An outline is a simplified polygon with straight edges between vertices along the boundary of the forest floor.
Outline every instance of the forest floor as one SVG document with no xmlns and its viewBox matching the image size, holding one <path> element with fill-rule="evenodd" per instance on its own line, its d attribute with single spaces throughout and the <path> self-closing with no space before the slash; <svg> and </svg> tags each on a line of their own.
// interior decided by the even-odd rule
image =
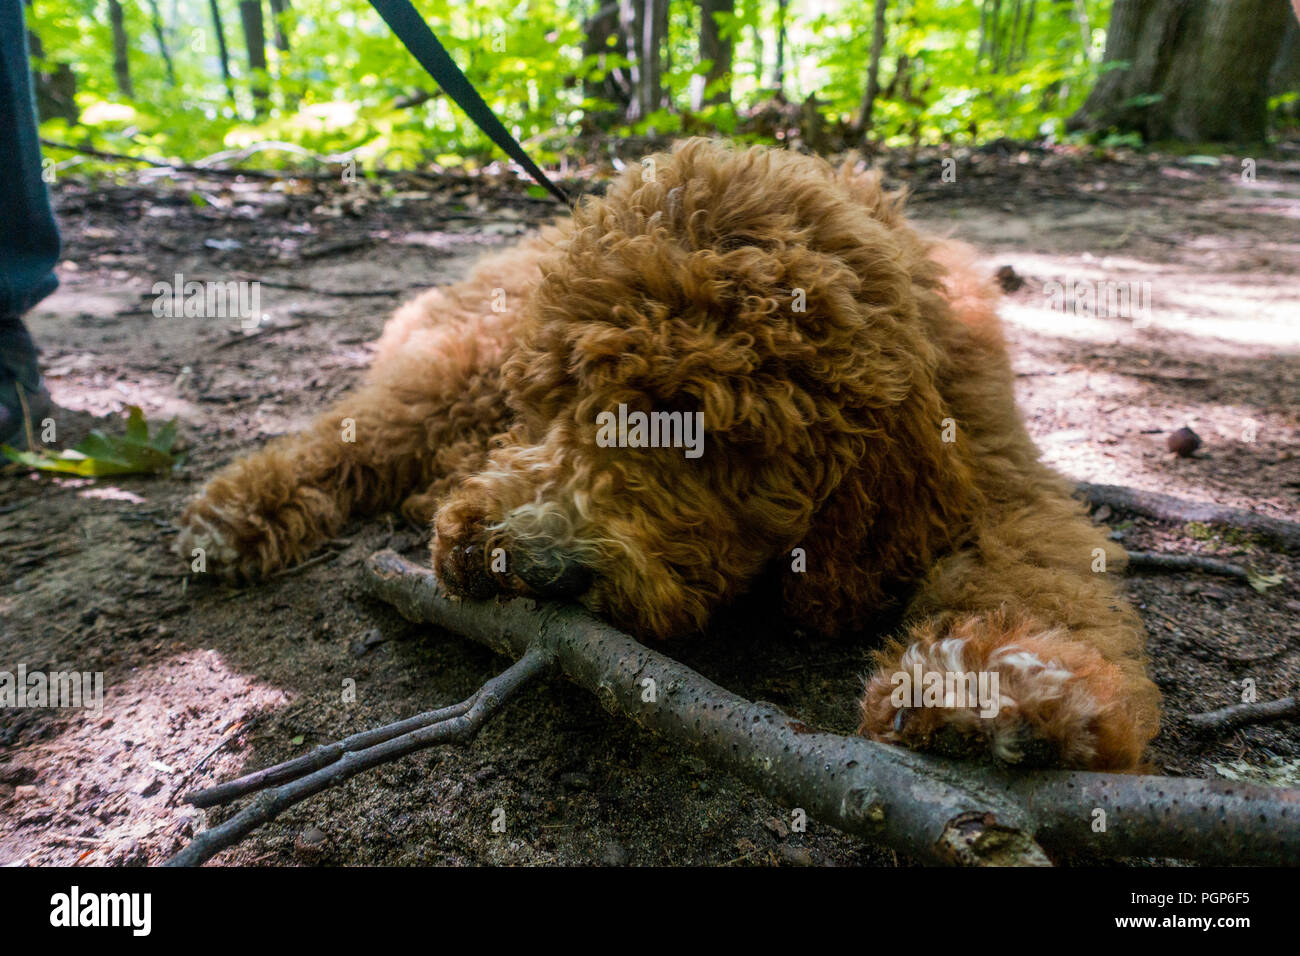
<svg viewBox="0 0 1300 956">
<path fill-rule="evenodd" d="M 368 181 L 245 179 L 152 171 L 104 183 L 63 177 L 54 189 L 65 246 L 60 289 L 29 317 L 56 405 L 59 445 L 72 446 L 92 428 L 120 431 L 123 406 L 140 405 L 152 423 L 178 417 L 186 460 L 169 476 L 80 479 L 10 470 L 0 476 L 0 669 L 104 671 L 104 711 L 0 710 L 0 864 L 158 864 L 212 817 L 179 802 L 180 793 L 294 756 L 319 743 L 463 698 L 506 663 L 468 640 L 407 623 L 357 586 L 359 563 L 381 546 L 424 560 L 427 532 L 390 515 L 352 524 L 324 561 L 242 590 L 193 583 L 172 551 L 176 514 L 207 476 L 239 454 L 300 425 L 359 380 L 388 311 L 419 288 L 455 280 L 475 258 L 555 214 L 512 180 L 411 175 Z M 1300 511 L 1300 159 L 1294 151 L 1258 159 L 1253 183 L 1242 179 L 1242 157 L 1197 158 L 998 146 L 955 153 L 955 182 L 945 182 L 940 153 L 881 156 L 890 182 L 911 184 L 916 221 L 975 243 L 988 272 L 1011 265 L 1021 285 L 1004 302 L 1021 407 L 1047 459 L 1071 477 L 1234 505 L 1293 520 Z M 438 748 L 381 768 L 299 805 L 216 859 L 235 864 L 889 864 L 906 861 L 811 821 L 806 833 L 791 832 L 789 811 L 604 709 L 589 695 L 557 679 L 529 688 L 469 746 Z M 1150 752 L 1153 772 L 1196 777 L 1226 776 L 1300 787 L 1300 732 L 1295 721 L 1253 726 L 1208 739 L 1191 732 L 1183 717 L 1236 702 L 1247 678 L 1265 701 L 1300 687 L 1300 559 L 1230 532 L 1150 521 L 1101 511 L 1128 549 L 1217 555 L 1284 579 L 1261 594 L 1232 579 L 1133 572 L 1124 584 L 1151 631 L 1152 672 L 1165 697 L 1166 721 Z M 662 649 L 749 699 L 766 699 L 819 729 L 850 733 L 871 639 L 796 642 L 789 626 L 757 623 Z M 188 279 L 261 279 L 266 324 L 249 334 L 230 321 L 154 317 L 152 286 L 179 273 Z M 1050 307 L 1050 282 L 1148 282 L 1150 316 L 1080 315 Z M 1205 443 L 1192 458 L 1170 456 L 1165 436 L 1190 425 Z M 341 703 L 341 686 L 355 679 L 357 703 Z M 505 809 L 505 833 L 491 829 L 494 809 Z"/>
</svg>

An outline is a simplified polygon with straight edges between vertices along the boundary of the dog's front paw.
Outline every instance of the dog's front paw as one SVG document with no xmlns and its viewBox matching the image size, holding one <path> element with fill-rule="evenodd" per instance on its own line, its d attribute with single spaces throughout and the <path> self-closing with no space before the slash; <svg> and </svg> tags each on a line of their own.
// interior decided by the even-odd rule
<svg viewBox="0 0 1300 956">
<path fill-rule="evenodd" d="M 239 583 L 258 580 L 304 559 L 324 541 L 339 531 L 341 511 L 336 500 L 323 489 L 295 482 L 290 469 L 269 467 L 260 457 L 241 460 L 211 480 L 181 513 L 177 551 L 195 573 L 211 573 L 223 580 Z"/>
<path fill-rule="evenodd" d="M 917 628 L 908 643 L 893 647 L 868 682 L 862 702 L 861 733 L 878 740 L 952 757 L 987 758 L 1012 766 L 1129 769 L 1137 766 L 1145 741 L 1123 696 L 1125 681 L 1120 671 L 1091 647 L 1071 640 L 1065 631 L 1039 629 L 994 615 L 964 617 L 938 635 Z"/>
<path fill-rule="evenodd" d="M 475 534 L 452 537 L 438 533 L 432 543 L 432 564 L 438 578 L 453 595 L 481 600 L 496 595 L 508 596 L 525 595 L 557 599 L 572 598 L 586 591 L 591 582 L 590 574 L 582 564 L 557 550 L 533 549 L 512 543 L 497 535 Z"/>
<path fill-rule="evenodd" d="M 582 562 L 543 536 L 516 537 L 504 522 L 494 521 L 486 514 L 481 503 L 464 498 L 447 503 L 435 516 L 435 533 L 431 545 L 432 566 L 439 579 L 452 594 L 468 598 L 483 599 L 496 595 L 508 596 L 525 595 L 560 599 L 574 597 L 586 591 L 591 583 L 591 575 Z"/>
<path fill-rule="evenodd" d="M 212 573 L 222 580 L 233 582 L 253 579 L 260 569 L 252 556 L 241 553 L 233 523 L 223 517 L 220 509 L 209 506 L 200 498 L 187 506 L 180 519 L 180 528 L 175 547 L 176 553 L 189 565 L 192 572 L 197 574 Z"/>
</svg>

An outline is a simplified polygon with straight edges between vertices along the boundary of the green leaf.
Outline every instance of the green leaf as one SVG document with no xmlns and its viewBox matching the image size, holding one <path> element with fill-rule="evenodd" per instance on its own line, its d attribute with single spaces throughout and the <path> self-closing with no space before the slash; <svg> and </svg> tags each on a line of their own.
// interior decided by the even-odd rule
<svg viewBox="0 0 1300 956">
<path fill-rule="evenodd" d="M 18 450 L 3 445 L 4 453 L 17 463 L 37 470 L 91 477 L 132 474 L 151 474 L 169 471 L 176 464 L 176 456 L 171 452 L 176 438 L 177 422 L 173 419 L 164 425 L 150 438 L 148 425 L 139 406 L 129 406 L 125 434 L 121 436 L 109 436 L 98 430 L 93 431 L 73 449 L 55 455 Z"/>
</svg>

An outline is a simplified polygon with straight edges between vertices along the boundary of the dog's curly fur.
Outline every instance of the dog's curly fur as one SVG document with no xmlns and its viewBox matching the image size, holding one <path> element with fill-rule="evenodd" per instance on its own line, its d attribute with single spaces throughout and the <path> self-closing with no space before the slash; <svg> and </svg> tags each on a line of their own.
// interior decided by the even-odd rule
<svg viewBox="0 0 1300 956">
<path fill-rule="evenodd" d="M 218 473 L 184 512 L 181 552 L 204 548 L 208 562 L 230 577 L 252 579 L 300 560 L 359 514 L 398 505 L 412 519 L 434 522 L 433 564 L 444 585 L 458 595 L 567 594 L 642 637 L 693 633 L 764 573 L 780 576 L 785 611 L 804 626 L 827 634 L 862 628 L 891 607 L 906 605 L 905 630 L 880 650 L 862 702 L 862 732 L 884 740 L 956 754 L 984 752 L 1011 763 L 1133 769 L 1157 726 L 1158 694 L 1144 672 L 1142 627 L 1096 559 L 1103 553 L 1111 574 L 1123 568 L 1124 554 L 1087 520 L 1062 479 L 1041 463 L 1014 405 L 1010 367 L 990 285 L 977 275 L 963 246 L 922 236 L 904 221 L 899 197 L 883 192 L 878 176 L 785 151 L 731 148 L 697 138 L 630 171 L 556 227 L 480 264 L 466 282 L 426 293 L 400 309 L 385 327 L 368 381 L 301 434 L 283 438 Z M 898 708 L 891 699 L 892 677 L 919 664 L 925 671 L 993 671 L 1000 676 L 1001 711 L 989 719 L 972 707 Z M 632 411 L 702 412 L 705 453 L 690 459 L 677 448 L 601 448 L 595 422 L 622 403 Z"/>
</svg>

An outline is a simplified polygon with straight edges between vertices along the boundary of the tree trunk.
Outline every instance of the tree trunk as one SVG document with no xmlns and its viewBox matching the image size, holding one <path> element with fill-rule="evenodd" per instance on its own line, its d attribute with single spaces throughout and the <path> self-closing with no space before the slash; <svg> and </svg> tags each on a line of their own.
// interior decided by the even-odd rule
<svg viewBox="0 0 1300 956">
<path fill-rule="evenodd" d="M 38 121 L 59 117 L 63 118 L 70 124 L 75 124 L 79 118 L 79 111 L 75 102 L 76 77 L 68 63 L 53 63 L 54 73 L 43 72 L 38 66 L 38 61 L 44 61 L 45 55 L 39 35 L 29 26 L 27 33 L 29 49 L 31 54 L 31 71 Z M 34 16 L 30 13 L 31 0 L 25 0 L 29 10 L 26 23 L 31 24 Z"/>
<path fill-rule="evenodd" d="M 864 94 L 853 130 L 856 137 L 863 137 L 871 128 L 874 105 L 879 93 L 879 70 L 885 35 L 887 1 L 883 0 L 875 0 L 873 31 L 866 86 Z"/>
<path fill-rule="evenodd" d="M 119 0 L 108 0 L 109 16 L 112 36 L 113 58 L 112 67 L 118 90 L 126 99 L 133 99 L 134 95 L 128 60 L 128 40 L 125 28 L 123 8 Z"/>
<path fill-rule="evenodd" d="M 1300 91 L 1300 22 L 1294 17 L 1290 17 L 1278 54 L 1270 70 L 1268 88 L 1270 97 Z M 1283 108 L 1284 114 L 1293 118 L 1300 117 L 1300 100 L 1294 100 Z M 1300 1 L 1296 7 L 1300 10 Z"/>
<path fill-rule="evenodd" d="M 1278 54 L 1289 15 L 1286 0 L 1114 0 L 1103 63 L 1127 63 L 1102 73 L 1084 105 L 1069 121 L 1069 129 L 1109 129 L 1140 133 L 1147 141 L 1169 139 L 1199 142 L 1259 143 L 1265 139 L 1269 71 Z"/>
<path fill-rule="evenodd" d="M 267 64 L 263 15 L 261 0 L 240 0 L 239 9 L 245 42 L 248 54 L 255 114 L 259 116 L 266 112 L 268 96 L 267 79 Z"/>
<path fill-rule="evenodd" d="M 1028 57 L 1029 38 L 1034 24 L 1036 11 L 1036 0 L 1030 0 L 1021 39 L 1021 44 L 1018 59 L 1018 61 L 1023 63 Z"/>
<path fill-rule="evenodd" d="M 786 16 L 789 0 L 778 0 L 777 44 L 773 78 L 773 84 L 778 94 L 784 93 L 785 67 L 785 46 L 787 34 L 786 27 Z"/>
<path fill-rule="evenodd" d="M 152 26 L 164 63 L 170 86 L 175 87 L 177 82 L 173 63 L 165 36 L 161 12 L 157 0 L 150 0 Z"/>
<path fill-rule="evenodd" d="M 583 79 L 583 98 L 615 104 L 618 111 L 592 107 L 585 111 L 583 122 L 588 132 L 606 128 L 620 116 L 625 115 L 630 103 L 632 84 L 628 71 L 620 67 L 610 67 L 607 62 L 609 56 L 628 58 L 627 36 L 620 28 L 620 4 L 615 0 L 608 2 L 596 1 L 596 9 L 584 25 L 584 39 L 582 49 L 584 58 L 595 57 L 603 75 L 598 79 L 588 76 Z"/>
<path fill-rule="evenodd" d="M 992 9 L 990 14 L 988 40 L 986 50 L 992 72 L 997 72 L 997 63 L 1000 54 L 1001 18 L 1001 0 L 993 0 Z"/>
<path fill-rule="evenodd" d="M 287 17 L 291 9 L 289 0 L 270 0 L 270 6 L 272 14 L 272 30 L 274 47 L 281 53 L 286 53 L 290 51 L 290 47 L 287 28 L 288 24 Z"/>
<path fill-rule="evenodd" d="M 634 122 L 645 118 L 664 105 L 662 46 L 667 32 L 668 0 L 620 0 L 620 26 L 626 38 L 631 66 L 631 85 L 626 117 L 627 122 Z"/>
<path fill-rule="evenodd" d="M 715 14 L 732 15 L 735 9 L 735 0 L 699 0 L 700 15 L 700 58 L 711 63 L 691 107 L 697 109 L 706 104 L 730 103 L 731 99 L 731 76 L 733 57 L 733 41 L 728 37 L 723 37 Z M 722 84 L 713 94 L 707 95 L 705 91 L 716 84 Z"/>
<path fill-rule="evenodd" d="M 224 27 L 219 7 L 218 0 L 209 0 L 209 5 L 218 47 L 219 59 L 223 77 L 229 99 L 234 102 L 235 96 L 229 61 L 229 54 L 224 33 Z"/>
</svg>

